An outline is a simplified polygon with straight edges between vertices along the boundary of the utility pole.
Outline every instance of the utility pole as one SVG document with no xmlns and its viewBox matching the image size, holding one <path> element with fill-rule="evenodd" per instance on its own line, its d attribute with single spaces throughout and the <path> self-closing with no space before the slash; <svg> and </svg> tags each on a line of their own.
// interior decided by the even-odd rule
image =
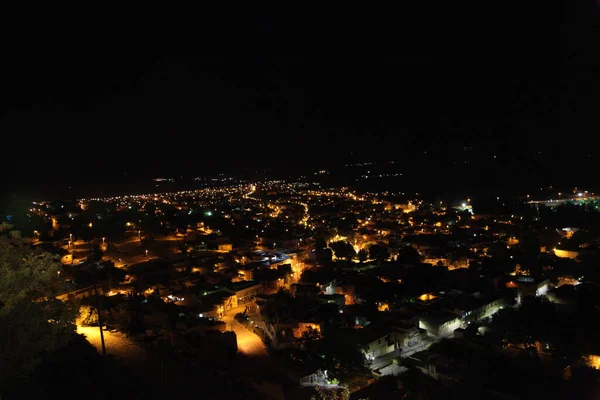
<svg viewBox="0 0 600 400">
<path fill-rule="evenodd" d="M 100 302 L 98 296 L 96 281 L 94 279 L 94 293 L 96 300 L 96 307 L 98 315 L 98 323 L 100 331 L 100 335 L 102 348 L 102 355 L 106 357 L 106 351 L 105 344 L 102 327 L 100 308 Z"/>
</svg>

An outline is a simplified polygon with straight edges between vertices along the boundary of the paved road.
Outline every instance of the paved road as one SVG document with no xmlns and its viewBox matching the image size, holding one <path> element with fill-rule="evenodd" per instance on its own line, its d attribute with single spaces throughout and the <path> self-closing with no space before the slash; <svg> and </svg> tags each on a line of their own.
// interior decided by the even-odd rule
<svg viewBox="0 0 600 400">
<path fill-rule="evenodd" d="M 122 333 L 112 333 L 107 331 L 103 331 L 107 355 L 113 355 L 116 359 L 131 362 L 135 362 L 146 361 L 153 356 L 146 350 L 144 349 L 132 340 L 128 338 Z M 78 326 L 76 331 L 80 334 L 84 334 L 87 340 L 101 353 L 102 351 L 100 333 L 98 327 L 84 327 Z"/>
<path fill-rule="evenodd" d="M 249 356 L 257 356 L 268 357 L 267 348 L 259 337 L 245 328 L 234 319 L 235 314 L 244 311 L 245 306 L 241 306 L 228 311 L 226 315 L 223 317 L 223 321 L 227 324 L 227 329 L 232 330 L 236 333 L 239 352 Z"/>
</svg>

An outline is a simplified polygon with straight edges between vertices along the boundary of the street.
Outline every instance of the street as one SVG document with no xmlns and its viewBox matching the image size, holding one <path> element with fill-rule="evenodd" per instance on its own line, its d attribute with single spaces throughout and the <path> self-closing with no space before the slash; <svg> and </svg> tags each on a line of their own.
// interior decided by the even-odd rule
<svg viewBox="0 0 600 400">
<path fill-rule="evenodd" d="M 267 348 L 259 337 L 245 328 L 233 318 L 236 314 L 244 311 L 245 306 L 240 306 L 233 309 L 229 310 L 223 318 L 223 322 L 225 322 L 228 330 L 233 330 L 237 337 L 238 350 L 239 352 L 249 356 L 255 356 L 268 357 Z"/>
<path fill-rule="evenodd" d="M 156 238 L 152 241 L 147 243 L 143 246 L 138 235 L 130 232 L 125 240 L 110 243 L 109 248 L 102 253 L 103 259 L 113 261 L 117 268 L 121 268 L 153 259 L 163 257 L 169 257 L 180 253 L 177 242 L 184 239 L 172 235 Z M 78 240 L 62 247 L 73 254 L 73 262 L 76 263 L 87 259 L 90 253 L 90 243 Z"/>
<path fill-rule="evenodd" d="M 107 331 L 103 331 L 106 351 L 107 355 L 111 355 L 120 360 L 131 363 L 132 362 L 145 362 L 152 357 L 147 350 L 144 349 L 122 333 L 112 333 Z M 88 342 L 94 346 L 100 354 L 102 353 L 101 340 L 98 326 L 90 327 L 77 326 L 77 333 L 85 335 Z"/>
</svg>

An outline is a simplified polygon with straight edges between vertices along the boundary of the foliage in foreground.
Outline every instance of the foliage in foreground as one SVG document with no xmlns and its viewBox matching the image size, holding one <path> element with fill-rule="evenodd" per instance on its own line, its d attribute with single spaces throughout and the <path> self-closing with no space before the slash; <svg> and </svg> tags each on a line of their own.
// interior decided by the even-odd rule
<svg viewBox="0 0 600 400">
<path fill-rule="evenodd" d="M 3 224 L 0 228 L 0 355 L 0 387 L 29 373 L 40 363 L 44 356 L 67 344 L 75 331 L 74 318 L 77 312 L 71 303 L 59 301 L 56 297 L 61 291 L 63 281 L 59 275 L 61 266 L 53 255 L 33 248 L 22 238 L 18 232 L 12 231 L 10 226 Z"/>
</svg>

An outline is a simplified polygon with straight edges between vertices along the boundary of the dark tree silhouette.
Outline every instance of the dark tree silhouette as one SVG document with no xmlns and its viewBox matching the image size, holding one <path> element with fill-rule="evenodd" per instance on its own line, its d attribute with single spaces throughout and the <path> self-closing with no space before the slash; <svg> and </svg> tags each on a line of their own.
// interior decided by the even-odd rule
<svg viewBox="0 0 600 400">
<path fill-rule="evenodd" d="M 368 258 L 368 252 L 364 249 L 360 249 L 358 253 L 358 258 L 361 263 L 364 263 Z"/>
<path fill-rule="evenodd" d="M 387 247 L 380 243 L 376 244 L 374 244 L 369 247 L 369 252 L 370 258 L 375 259 L 378 261 L 384 261 L 388 259 L 390 255 Z"/>
<path fill-rule="evenodd" d="M 418 251 L 414 247 L 410 246 L 406 246 L 401 248 L 398 252 L 397 261 L 402 264 L 410 264 L 408 265 L 419 264 L 421 261 L 421 257 Z"/>
<path fill-rule="evenodd" d="M 338 241 L 330 243 L 330 247 L 335 254 L 337 258 L 348 260 L 352 259 L 356 254 L 352 245 L 345 241 Z"/>
</svg>

